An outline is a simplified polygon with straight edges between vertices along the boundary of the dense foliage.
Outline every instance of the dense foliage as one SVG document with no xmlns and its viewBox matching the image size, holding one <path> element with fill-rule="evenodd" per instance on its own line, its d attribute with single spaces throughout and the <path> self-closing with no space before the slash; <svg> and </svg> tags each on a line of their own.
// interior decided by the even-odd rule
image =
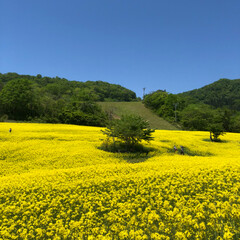
<svg viewBox="0 0 240 240">
<path fill-rule="evenodd" d="M 36 76 L 24 75 L 20 75 L 16 73 L 8 73 L 6 74 L 0 74 L 0 120 L 8 118 L 14 120 L 22 120 L 42 122 L 55 122 L 79 124 L 101 126 L 105 125 L 106 117 L 100 107 L 95 104 L 96 101 L 132 101 L 136 100 L 136 94 L 122 86 L 101 81 L 89 81 L 85 82 L 69 81 L 66 79 L 57 77 L 53 78 L 47 77 L 42 77 L 40 74 Z"/>
<path fill-rule="evenodd" d="M 178 119 L 178 117 L 175 113 L 176 108 L 178 112 L 183 109 L 186 105 L 186 99 L 181 97 L 177 95 L 167 93 L 166 91 L 159 90 L 144 96 L 144 100 L 143 101 L 145 105 L 146 106 L 153 110 L 160 116 L 170 121 L 174 121 Z"/>
<path fill-rule="evenodd" d="M 165 91 L 159 90 L 149 94 L 144 97 L 144 104 L 153 110 L 160 116 L 179 125 L 183 128 L 189 130 L 210 130 L 217 124 L 219 129 L 221 127 L 222 131 L 233 132 L 240 132 L 240 105 L 238 105 L 240 102 L 240 80 L 231 80 L 223 79 L 199 89 L 180 94 L 170 94 Z"/>
<path fill-rule="evenodd" d="M 216 108 L 223 107 L 225 107 L 229 109 L 236 110 L 240 111 L 240 79 L 233 80 L 225 79 L 221 79 L 213 83 L 203 87 L 199 89 L 197 89 L 179 94 L 182 96 L 186 97 L 190 97 L 198 102 L 201 102 L 212 106 Z"/>
<path fill-rule="evenodd" d="M 107 139 L 105 141 L 105 147 L 107 144 L 106 150 L 109 150 L 109 145 L 113 145 L 114 150 L 116 150 L 120 151 L 122 145 L 116 145 L 117 140 L 123 143 L 124 146 L 126 151 L 138 151 L 140 150 L 135 147 L 143 140 L 148 142 L 152 140 L 153 140 L 152 134 L 155 130 L 151 129 L 149 123 L 141 117 L 137 115 L 125 114 L 126 115 L 122 115 L 120 119 L 115 119 L 111 121 L 107 124 L 107 129 L 103 130 L 103 134 L 107 136 Z"/>
<path fill-rule="evenodd" d="M 82 239 L 157 240 L 164 239 L 168 240 L 199 239 L 240 239 L 240 173 L 239 134 L 231 133 L 224 135 L 224 142 L 210 142 L 208 132 L 167 131 L 155 130 L 154 139 L 149 145 L 158 150 L 148 155 L 128 153 L 108 153 L 97 148 L 101 143 L 101 128 L 80 126 L 52 124 L 0 123 L 0 239 Z M 181 145 L 195 153 L 194 156 L 176 154 L 173 150 L 174 145 L 178 147 Z M 12 133 L 7 131 L 12 127 Z"/>
<path fill-rule="evenodd" d="M 0 103 L 2 114 L 6 114 L 11 118 L 13 118 L 17 120 L 22 120 L 36 115 L 38 111 L 38 106 L 37 97 L 35 96 L 33 87 L 31 81 L 26 79 L 17 79 L 7 82 L 6 84 L 3 88 L 0 93 Z"/>
</svg>

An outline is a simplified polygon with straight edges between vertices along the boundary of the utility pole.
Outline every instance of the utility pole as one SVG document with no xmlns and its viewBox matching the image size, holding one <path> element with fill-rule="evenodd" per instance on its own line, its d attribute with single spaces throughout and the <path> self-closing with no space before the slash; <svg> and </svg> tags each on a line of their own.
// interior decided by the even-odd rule
<svg viewBox="0 0 240 240">
<path fill-rule="evenodd" d="M 143 91 L 143 100 L 145 95 L 145 90 L 146 88 L 144 86 Z"/>
</svg>

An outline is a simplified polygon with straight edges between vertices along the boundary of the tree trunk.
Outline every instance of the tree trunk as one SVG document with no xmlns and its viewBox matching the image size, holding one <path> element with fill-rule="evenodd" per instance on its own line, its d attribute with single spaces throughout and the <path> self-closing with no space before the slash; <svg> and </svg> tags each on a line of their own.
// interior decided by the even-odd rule
<svg viewBox="0 0 240 240">
<path fill-rule="evenodd" d="M 212 135 L 210 131 L 210 140 L 213 141 Z"/>
</svg>

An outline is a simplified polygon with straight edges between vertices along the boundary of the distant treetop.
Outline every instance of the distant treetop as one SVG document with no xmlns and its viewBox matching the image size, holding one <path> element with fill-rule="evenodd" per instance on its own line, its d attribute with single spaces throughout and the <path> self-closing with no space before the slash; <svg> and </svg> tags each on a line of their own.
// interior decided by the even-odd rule
<svg viewBox="0 0 240 240">
<path fill-rule="evenodd" d="M 6 83 L 12 80 L 20 79 L 24 79 L 31 80 L 35 87 L 39 89 L 45 93 L 56 98 L 60 98 L 68 96 L 73 96 L 73 97 L 83 101 L 87 100 L 98 101 L 136 101 L 136 93 L 128 89 L 116 84 L 111 84 L 107 82 L 101 81 L 88 81 L 84 82 L 76 81 L 70 81 L 64 78 L 61 78 L 57 76 L 53 78 L 49 77 L 42 77 L 41 73 L 36 76 L 26 75 L 22 75 L 15 73 L 11 73 L 1 74 L 0 72 L 0 91 Z"/>
</svg>

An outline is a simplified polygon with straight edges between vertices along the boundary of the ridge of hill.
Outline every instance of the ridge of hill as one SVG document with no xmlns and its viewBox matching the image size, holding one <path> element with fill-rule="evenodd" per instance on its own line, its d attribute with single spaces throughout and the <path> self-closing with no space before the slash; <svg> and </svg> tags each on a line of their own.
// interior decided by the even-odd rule
<svg viewBox="0 0 240 240">
<path fill-rule="evenodd" d="M 126 114 L 136 114 L 140 116 L 144 119 L 150 122 L 150 127 L 155 129 L 170 130 L 177 130 L 178 128 L 162 118 L 158 116 L 152 111 L 150 109 L 146 108 L 142 102 L 98 102 L 98 103 L 108 115 L 110 115 L 114 118 L 120 118 L 121 115 Z"/>
<path fill-rule="evenodd" d="M 185 97 L 189 97 L 193 99 L 198 102 L 204 103 L 215 107 L 217 108 L 222 107 L 226 107 L 233 110 L 236 110 L 240 111 L 240 79 L 231 80 L 229 79 L 221 79 L 219 80 L 214 82 L 201 88 L 193 90 L 178 94 L 179 95 Z"/>
<path fill-rule="evenodd" d="M 65 78 L 53 77 L 49 77 L 43 76 L 39 74 L 36 76 L 27 75 L 23 75 L 15 73 L 0 74 L 0 92 L 4 87 L 5 85 L 14 80 L 22 80 L 22 79 L 31 81 L 33 84 L 33 88 L 41 91 L 41 94 L 50 96 L 52 98 L 56 99 L 65 98 L 69 98 L 73 97 L 78 100 L 85 101 L 91 100 L 94 101 L 132 101 L 136 100 L 136 93 L 120 85 L 116 84 L 112 84 L 107 82 L 101 81 L 88 81 L 84 82 L 78 81 L 71 81 Z"/>
</svg>

